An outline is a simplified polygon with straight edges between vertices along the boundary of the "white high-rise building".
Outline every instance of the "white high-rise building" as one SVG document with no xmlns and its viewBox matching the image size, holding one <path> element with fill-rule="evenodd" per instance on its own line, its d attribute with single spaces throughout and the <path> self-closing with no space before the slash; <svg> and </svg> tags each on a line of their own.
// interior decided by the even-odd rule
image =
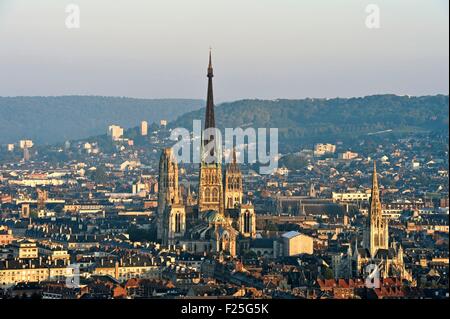
<svg viewBox="0 0 450 319">
<path fill-rule="evenodd" d="M 30 148 L 32 148 L 34 144 L 32 140 L 20 140 L 19 145 L 21 149 Z"/>
<path fill-rule="evenodd" d="M 141 129 L 140 127 L 141 135 L 142 136 L 147 136 L 148 132 L 148 122 L 146 121 L 142 121 L 141 124 Z"/>
<path fill-rule="evenodd" d="M 117 125 L 110 125 L 108 128 L 108 135 L 111 136 L 112 140 L 114 140 L 114 141 L 119 139 L 123 136 L 123 132 L 124 132 L 123 128 Z"/>
<path fill-rule="evenodd" d="M 321 156 L 327 154 L 331 154 L 335 153 L 336 149 L 336 146 L 333 144 L 316 144 L 314 150 L 314 155 L 317 156 Z"/>
</svg>

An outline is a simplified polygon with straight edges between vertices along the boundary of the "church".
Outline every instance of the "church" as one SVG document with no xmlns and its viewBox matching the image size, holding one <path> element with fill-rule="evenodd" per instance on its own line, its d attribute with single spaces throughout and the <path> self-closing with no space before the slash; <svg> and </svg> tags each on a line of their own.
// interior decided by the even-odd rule
<svg viewBox="0 0 450 319">
<path fill-rule="evenodd" d="M 368 265 L 375 265 L 378 272 L 379 278 L 398 278 L 413 282 L 412 276 L 405 266 L 404 262 L 403 249 L 400 244 L 393 242 L 389 245 L 389 235 L 388 220 L 382 214 L 382 208 L 376 167 L 376 163 L 374 160 L 372 183 L 372 187 L 369 213 L 363 233 L 363 241 L 360 248 L 356 239 L 353 249 L 350 245 L 347 252 L 344 256 L 335 256 L 333 263 L 333 267 L 336 278 L 343 278 L 347 279 L 356 278 L 367 277 Z"/>
<path fill-rule="evenodd" d="M 221 151 L 221 147 L 212 133 L 209 137 L 204 136 L 201 148 L 201 157 L 197 202 L 194 201 L 189 188 L 186 200 L 183 197 L 179 186 L 178 165 L 171 148 L 164 149 L 161 156 L 159 166 L 159 183 L 158 204 L 156 225 L 157 229 L 157 238 L 164 247 L 179 247 L 189 252 L 198 254 L 211 253 L 220 253 L 235 256 L 240 241 L 247 242 L 256 237 L 256 217 L 253 205 L 249 203 L 243 203 L 243 177 L 236 159 L 236 148 L 232 149 L 232 161 L 223 170 Z M 208 80 L 206 111 L 204 127 L 205 132 L 214 131 L 215 127 L 213 88 L 213 73 L 212 59 L 210 52 L 208 70 L 207 74 Z"/>
</svg>

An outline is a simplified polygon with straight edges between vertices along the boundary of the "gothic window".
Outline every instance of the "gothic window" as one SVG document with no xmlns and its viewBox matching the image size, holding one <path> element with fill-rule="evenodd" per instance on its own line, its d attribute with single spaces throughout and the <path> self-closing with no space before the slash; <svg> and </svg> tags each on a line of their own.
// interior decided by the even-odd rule
<svg viewBox="0 0 450 319">
<path fill-rule="evenodd" d="M 212 201 L 215 202 L 219 201 L 219 196 L 218 191 L 215 187 L 212 191 Z"/>
<path fill-rule="evenodd" d="M 251 215 L 249 211 L 246 211 L 244 214 L 244 225 L 243 230 L 244 228 L 244 233 L 249 233 L 250 231 L 250 227 L 251 219 L 250 221 Z"/>
<path fill-rule="evenodd" d="M 205 202 L 211 202 L 211 197 L 210 199 L 211 193 L 210 195 L 210 190 L 211 189 L 207 188 L 206 187 L 204 196 L 205 198 Z"/>
<path fill-rule="evenodd" d="M 181 215 L 178 211 L 175 216 L 175 231 L 176 233 L 180 233 L 181 231 Z"/>
</svg>

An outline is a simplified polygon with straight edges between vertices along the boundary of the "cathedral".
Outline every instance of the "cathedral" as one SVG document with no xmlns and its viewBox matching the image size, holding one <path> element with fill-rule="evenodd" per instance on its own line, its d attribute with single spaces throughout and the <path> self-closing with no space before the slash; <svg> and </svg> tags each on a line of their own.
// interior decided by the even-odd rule
<svg viewBox="0 0 450 319">
<path fill-rule="evenodd" d="M 157 230 L 157 238 L 164 247 L 174 246 L 182 248 L 188 252 L 200 254 L 209 253 L 221 253 L 235 256 L 238 248 L 239 240 L 247 241 L 256 237 L 256 217 L 253 205 L 249 203 L 243 203 L 243 178 L 236 157 L 236 148 L 232 149 L 232 161 L 223 170 L 222 163 L 222 151 L 217 139 L 214 134 L 215 128 L 215 123 L 213 89 L 213 66 L 210 52 L 208 70 L 207 74 L 208 84 L 205 123 L 204 122 L 205 136 L 202 137 L 198 191 L 197 203 L 193 198 L 189 188 L 187 197 L 184 201 L 179 184 L 177 163 L 171 148 L 164 149 L 161 156 L 159 166 L 159 183 L 158 204 L 156 224 Z"/>
<path fill-rule="evenodd" d="M 358 247 L 358 241 L 356 240 L 354 247 L 349 246 L 347 253 L 343 256 L 335 256 L 333 263 L 334 272 L 336 278 L 347 278 L 345 279 L 365 277 L 368 275 L 366 267 L 371 264 L 376 266 L 379 271 L 379 278 L 386 278 L 390 277 L 399 278 L 413 282 L 412 276 L 405 267 L 403 253 L 403 249 L 400 244 L 393 242 L 389 246 L 389 235 L 388 220 L 382 214 L 382 209 L 376 166 L 376 162 L 374 161 L 371 198 L 370 202 L 369 213 L 363 233 L 363 238 L 362 247 Z"/>
</svg>

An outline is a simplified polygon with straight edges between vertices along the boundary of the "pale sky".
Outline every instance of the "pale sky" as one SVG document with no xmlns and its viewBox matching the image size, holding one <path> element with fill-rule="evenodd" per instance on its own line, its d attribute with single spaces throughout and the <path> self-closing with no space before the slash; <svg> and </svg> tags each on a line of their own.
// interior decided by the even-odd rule
<svg viewBox="0 0 450 319">
<path fill-rule="evenodd" d="M 0 0 L 0 96 L 88 94 L 153 98 L 206 98 L 206 73 L 208 50 L 212 46 L 215 71 L 215 93 L 217 102 L 247 98 L 263 98 L 346 97 L 388 93 L 416 95 L 448 94 L 449 81 L 448 0 L 159 0 Z M 380 6 L 381 29 L 368 29 L 365 24 L 367 14 L 365 8 L 370 2 Z M 65 7 L 71 3 L 79 5 L 81 12 L 80 29 L 67 29 Z"/>
</svg>

